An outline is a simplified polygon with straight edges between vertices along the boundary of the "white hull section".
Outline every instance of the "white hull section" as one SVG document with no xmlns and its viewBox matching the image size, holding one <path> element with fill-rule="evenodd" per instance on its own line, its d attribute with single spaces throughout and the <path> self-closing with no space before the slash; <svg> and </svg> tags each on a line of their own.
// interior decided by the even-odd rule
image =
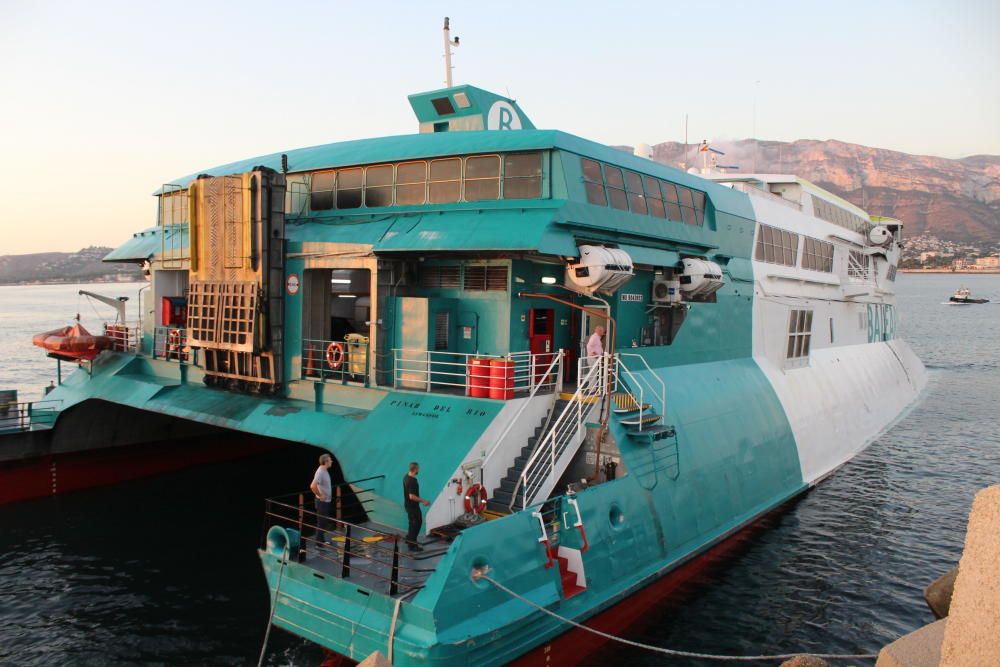
<svg viewBox="0 0 1000 667">
<path fill-rule="evenodd" d="M 892 424 L 920 394 L 926 384 L 926 372 L 921 362 L 903 340 L 818 349 L 811 355 L 809 366 L 784 371 L 772 364 L 760 364 L 782 403 L 797 445 L 803 479 L 808 484 L 813 484 L 852 458 Z"/>
<path fill-rule="evenodd" d="M 758 222 L 797 235 L 796 262 L 753 261 L 755 288 L 753 316 L 753 356 L 779 397 L 797 444 L 803 480 L 810 486 L 856 455 L 885 430 L 917 399 L 928 381 L 923 364 L 904 341 L 897 338 L 893 274 L 898 249 L 878 249 L 873 253 L 862 235 L 761 197 L 750 197 Z M 804 270 L 806 238 L 832 245 L 833 255 L 829 270 Z M 868 255 L 867 265 L 852 264 L 850 253 Z"/>
</svg>

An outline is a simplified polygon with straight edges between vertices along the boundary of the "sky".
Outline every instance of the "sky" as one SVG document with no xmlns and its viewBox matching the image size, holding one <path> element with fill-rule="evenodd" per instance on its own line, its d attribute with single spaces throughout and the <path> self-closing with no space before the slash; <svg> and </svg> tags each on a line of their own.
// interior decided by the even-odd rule
<svg viewBox="0 0 1000 667">
<path fill-rule="evenodd" d="M 558 129 L 612 145 L 683 141 L 686 115 L 690 141 L 755 137 L 769 140 L 832 139 L 913 153 L 953 158 L 1000 152 L 1000 4 L 997 0 L 788 2 L 516 2 L 213 2 L 60 2 L 0 0 L 0 255 L 75 250 L 90 245 L 116 246 L 155 222 L 154 189 L 181 175 L 250 156 L 336 141 L 416 132 L 417 124 L 406 101 L 407 94 L 443 87 L 441 18 L 450 15 L 454 34 L 462 38 L 453 58 L 455 83 L 470 83 L 515 98 L 537 127 Z"/>
</svg>

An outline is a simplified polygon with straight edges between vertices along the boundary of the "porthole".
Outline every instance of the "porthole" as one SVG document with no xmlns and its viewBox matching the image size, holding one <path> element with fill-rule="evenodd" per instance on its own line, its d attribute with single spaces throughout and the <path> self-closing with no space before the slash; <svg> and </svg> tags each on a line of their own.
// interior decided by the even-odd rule
<svg viewBox="0 0 1000 667">
<path fill-rule="evenodd" d="M 624 514 L 620 507 L 616 504 L 612 504 L 609 513 L 609 523 L 612 529 L 619 530 L 623 528 L 625 520 Z"/>
</svg>

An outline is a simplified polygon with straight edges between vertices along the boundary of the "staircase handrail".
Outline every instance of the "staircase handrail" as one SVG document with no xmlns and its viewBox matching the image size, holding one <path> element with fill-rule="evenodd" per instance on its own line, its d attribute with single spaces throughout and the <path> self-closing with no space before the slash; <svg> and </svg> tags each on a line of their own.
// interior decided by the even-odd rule
<svg viewBox="0 0 1000 667">
<path fill-rule="evenodd" d="M 500 446 L 512 428 L 519 420 L 522 414 L 536 395 L 542 386 L 548 386 L 543 383 L 537 383 L 521 406 L 502 432 L 497 438 L 494 445 L 483 460 L 481 467 L 485 470 L 487 464 L 500 447 Z M 561 349 L 554 357 L 552 361 L 542 377 L 548 377 L 556 366 L 560 364 L 559 368 L 561 372 L 561 360 L 564 353 Z M 558 394 L 558 390 L 553 393 L 553 404 Z"/>
<path fill-rule="evenodd" d="M 664 381 L 653 371 L 648 362 L 642 355 L 634 353 L 618 353 L 619 362 L 627 371 L 628 369 L 621 360 L 621 357 L 633 357 L 638 358 L 649 372 L 649 375 L 656 379 L 660 389 L 659 394 L 660 402 L 659 413 L 666 420 L 666 386 Z M 650 381 L 642 379 L 650 389 L 652 394 L 656 395 L 656 388 Z M 628 373 L 632 376 L 631 372 Z"/>
<path fill-rule="evenodd" d="M 527 507 L 529 477 L 535 478 L 533 467 L 543 453 L 548 450 L 550 457 L 550 471 L 555 468 L 557 452 L 564 440 L 558 436 L 569 433 L 577 433 L 583 420 L 583 399 L 601 395 L 606 388 L 603 382 L 598 385 L 595 393 L 589 394 L 595 375 L 603 376 L 603 368 L 608 362 L 608 355 L 602 355 L 597 363 L 593 363 L 585 376 L 580 380 L 576 391 L 570 400 L 570 405 L 563 412 L 548 431 L 540 438 L 535 450 L 527 462 L 512 493 L 508 510 L 513 511 L 518 491 L 522 491 L 522 505 Z M 562 427 L 574 411 L 577 415 L 574 429 L 568 431 Z M 544 446 L 547 441 L 550 447 Z"/>
<path fill-rule="evenodd" d="M 615 368 L 615 383 L 617 391 L 622 391 L 628 395 L 638 408 L 638 430 L 643 430 L 644 422 L 643 418 L 646 409 L 646 405 L 644 401 L 644 394 L 643 385 L 616 355 L 615 366 L 621 369 Z M 627 383 L 618 381 L 620 376 L 620 370 L 624 371 L 638 389 L 638 397 L 633 391 Z"/>
</svg>

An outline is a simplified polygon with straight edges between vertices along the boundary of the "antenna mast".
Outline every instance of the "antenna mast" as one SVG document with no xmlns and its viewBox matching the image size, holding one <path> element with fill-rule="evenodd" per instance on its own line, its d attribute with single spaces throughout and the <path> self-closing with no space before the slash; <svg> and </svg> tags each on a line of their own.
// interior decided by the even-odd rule
<svg viewBox="0 0 1000 667">
<path fill-rule="evenodd" d="M 450 22 L 449 17 L 445 17 L 443 29 L 444 45 L 444 53 L 446 76 L 445 82 L 447 88 L 453 87 L 452 76 L 452 70 L 451 57 L 452 55 L 451 46 L 457 47 L 461 44 L 458 36 L 453 39 L 450 36 Z"/>
</svg>

